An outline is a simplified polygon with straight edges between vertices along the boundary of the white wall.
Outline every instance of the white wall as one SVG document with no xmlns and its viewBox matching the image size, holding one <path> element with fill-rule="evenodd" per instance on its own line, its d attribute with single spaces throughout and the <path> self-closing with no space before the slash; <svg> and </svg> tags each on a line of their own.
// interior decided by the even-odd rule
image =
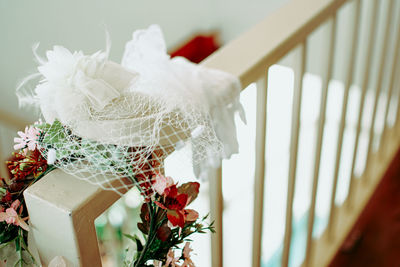
<svg viewBox="0 0 400 267">
<path fill-rule="evenodd" d="M 217 21 L 222 33 L 222 40 L 227 41 L 232 40 L 245 31 L 288 2 L 291 0 L 217 0 L 216 3 L 217 13 L 216 11 Z M 276 25 L 271 25 L 271 27 L 276 27 Z"/>
<path fill-rule="evenodd" d="M 100 0 L 73 0 L 69 1 L 41 0 L 34 1 L 28 0 L 16 1 L 0 0 L 0 31 L 1 35 L 0 50 L 0 87 L 1 93 L 0 104 L 3 109 L 16 110 L 17 101 L 14 92 L 17 82 L 26 75 L 35 71 L 35 63 L 33 59 L 31 46 L 36 42 L 41 42 L 39 53 L 43 54 L 54 45 L 62 45 L 72 50 L 82 50 L 88 54 L 104 48 L 105 44 L 104 26 L 106 26 L 112 37 L 112 43 L 111 59 L 119 62 L 122 55 L 124 43 L 131 38 L 132 31 L 156 23 L 160 24 L 164 31 L 168 46 L 179 43 L 193 32 L 200 30 L 205 30 L 215 25 L 213 13 L 213 0 L 150 0 L 146 1 L 140 0 L 120 0 L 116 1 Z"/>
<path fill-rule="evenodd" d="M 164 32 L 168 47 L 172 47 L 180 43 L 196 32 L 219 29 L 223 41 L 228 42 L 275 10 L 289 0 L 200 0 L 119 0 L 115 1 L 103 0 L 71 0 L 67 1 L 57 0 L 20 0 L 16 1 L 0 0 L 0 105 L 1 109 L 13 112 L 32 120 L 37 119 L 38 115 L 28 111 L 18 109 L 17 99 L 15 95 L 15 88 L 19 81 L 26 76 L 35 72 L 36 64 L 33 59 L 32 45 L 40 41 L 39 54 L 44 55 L 46 50 L 51 49 L 53 45 L 62 45 L 71 50 L 82 50 L 86 53 L 92 53 L 105 47 L 105 36 L 104 31 L 106 27 L 112 37 L 111 59 L 120 62 L 125 42 L 129 40 L 133 31 L 139 28 L 143 28 L 154 23 L 160 24 Z M 12 137 L 10 133 L 0 129 L 0 137 L 6 147 L 5 152 L 11 150 Z"/>
<path fill-rule="evenodd" d="M 146 27 L 150 24 L 157 23 L 163 28 L 168 46 L 172 47 L 196 32 L 212 29 L 220 30 L 223 42 L 228 42 L 286 3 L 291 0 L 177 0 L 119 0 L 115 1 L 101 0 L 70 1 L 52 0 L 22 0 L 16 1 L 0 0 L 0 93 L 0 106 L 11 111 L 18 112 L 17 101 L 14 92 L 17 82 L 25 76 L 35 71 L 35 67 L 31 47 L 35 42 L 40 42 L 39 54 L 57 44 L 63 45 L 72 50 L 82 49 L 87 54 L 104 48 L 104 27 L 110 32 L 112 39 L 111 59 L 116 61 L 120 60 L 125 42 L 130 39 L 133 30 Z M 349 49 L 345 49 L 351 39 L 354 11 L 351 4 L 341 12 L 338 28 L 339 37 L 337 41 L 336 58 L 340 63 L 335 65 L 334 78 L 342 79 L 346 70 L 343 66 L 347 63 Z M 309 43 L 310 51 L 323 55 L 328 44 L 330 26 L 326 25 L 324 30 L 316 32 Z M 315 73 L 320 72 L 322 66 L 325 61 L 318 57 L 309 57 L 308 71 Z M 368 30 L 368 25 L 362 23 L 362 43 L 366 42 L 365 34 Z M 359 54 L 365 53 L 365 45 L 362 45 Z M 370 12 L 370 8 L 363 8 L 363 14 Z M 380 19 L 380 24 L 386 14 L 381 12 Z M 367 1 L 369 7 L 372 1 Z M 364 64 L 358 61 L 358 66 Z M 357 80 L 361 80 L 357 74 Z M 37 116 L 31 116 L 32 120 Z"/>
</svg>

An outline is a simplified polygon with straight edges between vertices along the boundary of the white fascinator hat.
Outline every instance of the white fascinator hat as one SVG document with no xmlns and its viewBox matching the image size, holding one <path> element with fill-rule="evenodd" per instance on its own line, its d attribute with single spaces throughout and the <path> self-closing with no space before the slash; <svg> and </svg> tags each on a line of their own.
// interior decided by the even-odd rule
<svg viewBox="0 0 400 267">
<path fill-rule="evenodd" d="M 112 147 L 109 157 L 115 157 L 114 153 L 135 159 L 146 158 L 155 151 L 161 151 L 164 158 L 170 153 L 187 145 L 191 145 L 192 157 L 195 174 L 199 177 L 205 177 L 208 169 L 217 166 L 222 158 L 228 158 L 238 151 L 234 116 L 237 111 L 244 121 L 244 114 L 239 98 L 241 86 L 238 78 L 228 73 L 192 63 L 181 57 L 172 58 L 167 54 L 165 42 L 160 27 L 155 24 L 146 29 L 134 31 L 132 39 L 126 45 L 121 64 L 108 60 L 109 48 L 87 56 L 81 51 L 72 52 L 61 46 L 56 46 L 46 53 L 47 59 L 39 59 L 38 73 L 33 76 L 39 80 L 33 90 L 28 90 L 25 83 L 16 90 L 21 104 L 33 104 L 39 108 L 45 122 L 51 124 L 58 121 L 67 128 L 71 137 L 64 140 L 56 146 L 57 150 L 69 149 L 76 145 L 77 139 L 86 141 L 92 146 Z M 113 168 L 96 168 L 95 160 L 83 162 L 78 159 L 72 162 L 58 161 L 59 167 L 74 174 L 83 171 L 113 173 Z M 94 149 L 86 149 L 80 153 L 93 153 Z"/>
</svg>

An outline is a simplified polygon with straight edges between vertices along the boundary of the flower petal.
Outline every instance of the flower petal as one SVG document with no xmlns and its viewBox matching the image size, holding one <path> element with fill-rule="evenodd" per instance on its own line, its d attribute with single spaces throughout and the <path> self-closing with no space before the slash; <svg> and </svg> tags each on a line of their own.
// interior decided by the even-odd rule
<svg viewBox="0 0 400 267">
<path fill-rule="evenodd" d="M 155 179 L 155 183 L 153 185 L 154 190 L 160 195 L 162 195 L 164 192 L 165 188 L 167 188 L 167 178 L 160 174 L 158 174 L 154 177 L 153 175 L 153 179 Z"/>
<path fill-rule="evenodd" d="M 185 223 L 185 217 L 182 211 L 174 210 L 168 210 L 167 212 L 167 216 L 168 220 L 172 223 L 173 226 L 178 226 L 182 228 L 183 228 Z"/>
<path fill-rule="evenodd" d="M 186 217 L 186 221 L 191 222 L 193 222 L 197 220 L 199 216 L 198 212 L 192 209 L 186 209 L 185 212 Z"/>
<path fill-rule="evenodd" d="M 19 150 L 24 148 L 26 144 L 22 143 L 18 143 L 20 144 L 15 144 L 13 148 L 15 149 L 13 150 Z"/>
<path fill-rule="evenodd" d="M 182 184 L 178 189 L 178 193 L 183 194 L 185 194 L 189 196 L 187 205 L 188 205 L 196 199 L 199 193 L 200 184 L 197 182 L 187 182 L 189 183 Z"/>
<path fill-rule="evenodd" d="M 5 221 L 8 217 L 8 215 L 4 212 L 0 212 L 0 222 L 1 222 Z"/>
<path fill-rule="evenodd" d="M 155 204 L 159 207 L 166 210 L 169 208 L 166 207 L 161 203 L 157 201 L 154 201 Z"/>
<path fill-rule="evenodd" d="M 190 248 L 190 242 L 186 242 L 184 247 L 183 250 L 183 255 L 185 259 L 188 258 L 190 258 L 190 254 L 193 250 L 194 249 Z"/>
<path fill-rule="evenodd" d="M 30 230 L 28 224 L 19 217 L 18 218 L 16 222 L 16 225 L 20 226 L 21 228 L 27 231 L 29 231 Z"/>
<path fill-rule="evenodd" d="M 6 214 L 10 217 L 13 217 L 18 216 L 18 215 L 15 209 L 11 208 L 7 208 L 6 210 Z"/>
<path fill-rule="evenodd" d="M 16 200 L 11 204 L 11 208 L 15 210 L 17 210 L 18 206 L 19 208 L 20 202 L 18 199 Z"/>
<path fill-rule="evenodd" d="M 36 148 L 36 143 L 32 141 L 29 141 L 27 145 L 29 150 L 34 151 Z"/>
<path fill-rule="evenodd" d="M 17 134 L 23 139 L 27 138 L 26 137 L 26 134 L 24 132 L 20 131 L 18 131 Z"/>
</svg>

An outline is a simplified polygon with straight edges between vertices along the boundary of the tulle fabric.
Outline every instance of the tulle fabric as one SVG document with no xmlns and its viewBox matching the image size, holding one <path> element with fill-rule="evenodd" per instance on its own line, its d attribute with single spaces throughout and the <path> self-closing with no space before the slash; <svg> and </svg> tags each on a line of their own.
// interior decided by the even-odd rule
<svg viewBox="0 0 400 267">
<path fill-rule="evenodd" d="M 126 45 L 121 65 L 108 60 L 109 46 L 105 52 L 100 51 L 90 55 L 85 55 L 81 52 L 71 52 L 64 47 L 58 46 L 47 52 L 47 60 L 40 59 L 39 73 L 28 78 L 17 91 L 21 105 L 33 105 L 39 107 L 45 121 L 52 124 L 56 119 L 65 126 L 61 135 L 50 138 L 51 144 L 42 144 L 45 157 L 50 146 L 57 151 L 57 166 L 74 175 L 105 187 L 119 190 L 126 185 L 120 180 L 125 177 L 145 176 L 154 171 L 162 171 L 164 159 L 174 152 L 183 150 L 188 145 L 192 154 L 184 156 L 192 166 L 197 177 L 206 178 L 209 170 L 219 166 L 221 159 L 228 158 L 238 151 L 234 115 L 238 112 L 244 121 L 244 113 L 238 97 L 241 87 L 238 78 L 228 73 L 194 64 L 183 58 L 178 57 L 171 59 L 167 53 L 164 39 L 160 27 L 152 24 L 148 29 L 134 31 L 132 39 Z M 33 91 L 26 85 L 39 80 Z M 67 155 L 80 155 L 69 159 Z"/>
</svg>

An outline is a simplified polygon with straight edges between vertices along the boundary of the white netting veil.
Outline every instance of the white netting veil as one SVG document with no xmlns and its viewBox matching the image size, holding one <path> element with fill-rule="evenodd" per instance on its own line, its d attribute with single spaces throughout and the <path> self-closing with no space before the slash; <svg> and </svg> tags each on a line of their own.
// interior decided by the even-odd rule
<svg viewBox="0 0 400 267">
<path fill-rule="evenodd" d="M 84 55 L 81 51 L 72 53 L 65 48 L 58 46 L 47 52 L 47 60 L 40 59 L 39 73 L 34 77 L 40 79 L 35 88 L 30 90 L 24 85 L 16 89 L 21 104 L 29 103 L 39 107 L 46 126 L 46 135 L 40 138 L 40 148 L 45 157 L 55 157 L 55 165 L 69 173 L 106 188 L 118 191 L 127 187 L 124 179 L 128 178 L 139 185 L 146 197 L 146 190 L 152 190 L 152 176 L 162 171 L 164 159 L 173 152 L 181 149 L 186 146 L 191 146 L 192 155 L 189 157 L 196 176 L 205 178 L 210 167 L 217 167 L 221 159 L 229 157 L 238 150 L 234 114 L 238 111 L 244 121 L 244 114 L 239 100 L 240 84 L 238 79 L 231 74 L 197 65 L 179 57 L 171 59 L 166 52 L 166 47 L 160 28 L 154 24 L 147 29 L 135 31 L 132 40 L 127 43 L 121 65 L 108 60 L 108 49 L 104 52 L 99 51 L 91 55 Z"/>
</svg>

